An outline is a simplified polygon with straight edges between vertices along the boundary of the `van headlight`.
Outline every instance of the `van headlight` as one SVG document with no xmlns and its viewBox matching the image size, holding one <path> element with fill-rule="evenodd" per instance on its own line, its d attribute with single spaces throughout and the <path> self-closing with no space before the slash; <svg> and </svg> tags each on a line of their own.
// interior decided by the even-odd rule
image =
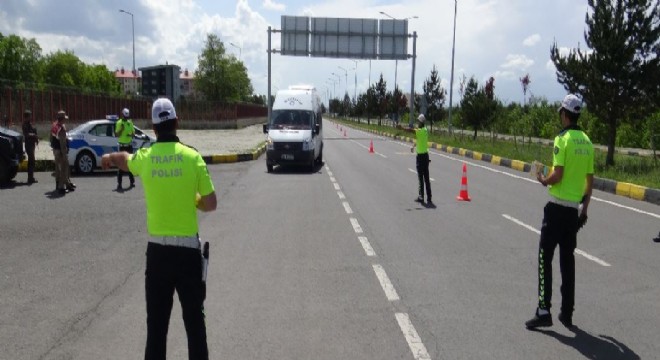
<svg viewBox="0 0 660 360">
<path fill-rule="evenodd" d="M 272 138 L 269 136 L 268 135 L 266 142 L 266 146 L 267 150 L 274 150 L 274 144 Z"/>
</svg>

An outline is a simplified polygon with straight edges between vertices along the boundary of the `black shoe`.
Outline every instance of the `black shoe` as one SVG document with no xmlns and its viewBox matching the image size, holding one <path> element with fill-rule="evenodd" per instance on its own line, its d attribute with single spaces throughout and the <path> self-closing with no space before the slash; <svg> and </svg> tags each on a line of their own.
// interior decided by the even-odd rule
<svg viewBox="0 0 660 360">
<path fill-rule="evenodd" d="M 122 185 L 120 184 L 118 184 L 116 188 L 117 191 L 121 191 L 122 189 Z"/>
<path fill-rule="evenodd" d="M 660 243 L 660 234 L 659 232 L 658 237 L 654 238 L 653 241 L 657 243 Z"/>
<path fill-rule="evenodd" d="M 415 202 L 422 203 L 424 203 L 424 198 L 421 196 L 420 196 L 416 198 Z"/>
<path fill-rule="evenodd" d="M 64 195 L 66 194 L 66 190 L 64 189 L 57 189 L 58 194 L 60 195 Z"/>
<path fill-rule="evenodd" d="M 426 204 L 428 205 L 426 206 L 430 208 L 434 208 L 436 207 L 434 203 L 429 199 Z"/>
<path fill-rule="evenodd" d="M 66 186 L 66 190 L 70 192 L 74 191 L 76 187 L 74 186 L 71 185 L 73 184 L 67 184 Z"/>
<path fill-rule="evenodd" d="M 31 179 L 28 179 L 28 184 L 38 183 L 39 182 L 35 179 L 33 178 L 29 178 Z"/>
<path fill-rule="evenodd" d="M 564 312 L 560 312 L 558 316 L 558 320 L 567 328 L 571 328 L 574 326 L 572 320 L 572 315 L 563 313 Z"/>
<path fill-rule="evenodd" d="M 550 313 L 548 312 L 549 313 L 543 315 L 539 315 L 537 310 L 534 317 L 526 322 L 525 323 L 526 328 L 529 329 L 534 329 L 540 327 L 548 327 L 553 325 L 552 317 Z"/>
<path fill-rule="evenodd" d="M 134 182 L 130 183 L 129 189 L 130 188 L 134 188 L 135 186 Z"/>
<path fill-rule="evenodd" d="M 71 183 L 68 183 L 67 187 L 73 188 L 73 189 L 77 188 L 76 184 L 69 182 Z"/>
</svg>

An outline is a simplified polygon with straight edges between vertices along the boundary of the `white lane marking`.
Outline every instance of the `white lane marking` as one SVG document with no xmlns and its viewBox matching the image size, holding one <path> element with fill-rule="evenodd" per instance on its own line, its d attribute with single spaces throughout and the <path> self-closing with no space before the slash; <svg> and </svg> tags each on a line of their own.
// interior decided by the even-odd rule
<svg viewBox="0 0 660 360">
<path fill-rule="evenodd" d="M 602 266 L 606 267 L 610 267 L 612 265 L 599 258 L 589 254 L 580 249 L 576 248 L 574 253 L 581 255 L 589 260 L 593 261 Z M 541 234 L 540 230 L 533 227 L 522 222 L 521 221 L 506 214 L 502 214 L 503 217 L 521 226 L 526 228 L 531 231 L 539 235 Z"/>
<path fill-rule="evenodd" d="M 359 236 L 358 238 L 367 256 L 371 257 L 375 257 L 376 255 L 374 251 L 367 238 L 368 237 Z"/>
<path fill-rule="evenodd" d="M 359 234 L 363 232 L 363 231 L 356 218 L 350 218 L 350 221 L 352 225 L 355 232 Z"/>
<path fill-rule="evenodd" d="M 336 183 L 337 182 L 335 177 L 331 176 L 330 177 L 331 182 Z"/>
<path fill-rule="evenodd" d="M 333 183 L 335 190 L 340 190 L 340 185 L 337 183 Z"/>
<path fill-rule="evenodd" d="M 638 209 L 620 204 L 607 200 L 602 199 L 592 196 L 592 198 L 591 199 L 609 204 L 615 206 L 625 209 L 630 210 L 635 212 L 653 217 L 660 219 L 660 214 L 657 214 Z"/>
<path fill-rule="evenodd" d="M 342 204 L 347 214 L 352 214 L 353 212 L 348 202 L 344 201 L 343 203 L 342 201 Z"/>
<path fill-rule="evenodd" d="M 346 198 L 343 192 L 341 191 L 337 191 L 337 193 L 340 199 L 342 200 L 346 199 Z"/>
<path fill-rule="evenodd" d="M 374 264 L 373 267 L 375 273 L 385 293 L 388 300 L 391 301 L 396 301 L 400 300 L 400 298 L 382 266 L 378 264 Z"/>
<path fill-rule="evenodd" d="M 412 323 L 407 313 L 395 313 L 396 319 L 407 342 L 413 355 L 414 359 L 419 360 L 432 360 L 426 349 L 422 341 Z"/>
<path fill-rule="evenodd" d="M 447 158 L 447 159 L 459 162 L 463 162 L 469 165 L 481 168 L 492 172 L 501 174 L 518 179 L 533 183 L 539 183 L 536 179 L 529 178 L 516 175 L 503 171 L 498 170 L 482 165 L 478 164 L 462 159 L 457 159 L 453 157 L 443 154 L 431 151 L 429 153 Z M 649 216 L 660 219 L 660 214 L 649 212 L 643 210 L 628 206 L 624 205 L 611 201 L 592 196 L 593 200 L 609 204 L 618 207 Z M 408 146 L 404 143 L 396 142 L 398 144 L 402 146 Z"/>
<path fill-rule="evenodd" d="M 330 170 L 329 172 L 329 168 L 326 167 L 327 172 L 330 177 L 333 178 L 333 174 Z"/>
<path fill-rule="evenodd" d="M 369 149 L 368 147 L 363 145 L 357 141 L 353 140 L 350 140 L 354 143 L 367 150 Z M 388 158 L 385 155 L 376 151 L 374 151 L 375 154 L 380 156 L 384 158 Z"/>
<path fill-rule="evenodd" d="M 408 169 L 409 171 L 413 173 L 418 174 L 416 170 L 409 168 Z M 435 181 L 435 179 L 434 178 L 430 178 L 430 181 Z"/>
</svg>

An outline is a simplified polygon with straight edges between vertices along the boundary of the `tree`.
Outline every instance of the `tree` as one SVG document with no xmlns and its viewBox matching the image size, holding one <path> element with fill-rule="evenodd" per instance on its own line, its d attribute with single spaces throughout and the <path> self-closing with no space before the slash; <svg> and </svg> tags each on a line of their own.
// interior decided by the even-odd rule
<svg viewBox="0 0 660 360">
<path fill-rule="evenodd" d="M 521 85 L 523 90 L 523 108 L 526 104 L 526 98 L 527 92 L 529 88 L 531 81 L 529 74 L 526 74 L 524 77 L 520 78 Z"/>
<path fill-rule="evenodd" d="M 472 76 L 467 84 L 463 98 L 461 102 L 462 118 L 473 128 L 474 132 L 473 138 L 476 139 L 478 130 L 486 128 L 493 122 L 498 105 L 494 97 L 494 79 L 492 76 L 483 88 L 479 88 L 477 81 Z"/>
<path fill-rule="evenodd" d="M 426 115 L 432 125 L 443 117 L 443 106 L 444 104 L 446 91 L 441 87 L 437 69 L 434 64 L 429 78 L 427 78 L 423 85 L 423 92 L 426 99 L 427 106 L 428 106 Z"/>
<path fill-rule="evenodd" d="M 551 58 L 557 69 L 557 78 L 567 91 L 581 95 L 590 111 L 608 125 L 606 166 L 614 165 L 614 154 L 618 124 L 628 117 L 641 117 L 658 109 L 660 102 L 660 0 L 587 0 L 591 11 L 586 14 L 587 31 L 585 33 L 585 41 L 589 50 L 573 49 L 565 56 L 561 55 L 556 42 L 551 49 Z"/>
<path fill-rule="evenodd" d="M 238 60 L 233 56 L 227 56 L 224 44 L 220 40 L 216 34 L 208 34 L 204 47 L 198 58 L 198 68 L 196 73 L 195 84 L 196 88 L 202 93 L 207 100 L 214 101 L 248 101 L 253 91 L 251 83 L 247 74 L 247 70 L 242 62 Z"/>
<path fill-rule="evenodd" d="M 379 82 L 375 86 L 375 93 L 377 106 L 376 110 L 378 115 L 378 125 L 381 126 L 381 120 L 387 110 L 388 105 L 387 98 L 387 83 L 383 80 L 383 75 L 381 72 Z"/>
<path fill-rule="evenodd" d="M 49 85 L 73 88 L 82 86 L 84 77 L 85 67 L 81 60 L 70 50 L 60 51 L 59 50 L 54 53 L 47 55 L 44 62 L 44 82 Z"/>
<path fill-rule="evenodd" d="M 35 39 L 27 39 L 14 35 L 0 36 L 0 79 L 21 83 L 37 83 L 40 79 L 42 58 L 41 49 Z"/>
</svg>

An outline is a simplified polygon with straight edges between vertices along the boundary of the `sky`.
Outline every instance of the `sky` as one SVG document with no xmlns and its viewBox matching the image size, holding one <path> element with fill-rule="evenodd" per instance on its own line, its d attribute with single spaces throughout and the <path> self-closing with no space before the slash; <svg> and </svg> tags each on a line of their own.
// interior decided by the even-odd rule
<svg viewBox="0 0 660 360">
<path fill-rule="evenodd" d="M 520 79 L 528 73 L 531 80 L 527 97 L 531 95 L 553 101 L 560 101 L 567 93 L 557 81 L 556 70 L 550 59 L 550 49 L 555 41 L 563 53 L 580 46 L 584 48 L 585 16 L 588 10 L 587 0 L 532 1 L 528 0 L 289 0 L 119 0 L 112 1 L 82 0 L 1 0 L 0 5 L 0 33 L 36 39 L 44 55 L 59 50 L 71 50 L 86 64 L 104 64 L 111 70 L 132 68 L 133 50 L 131 16 L 118 10 L 122 9 L 133 14 L 135 37 L 135 60 L 137 68 L 169 63 L 193 71 L 197 68 L 198 57 L 209 33 L 216 34 L 225 45 L 226 52 L 244 62 L 256 94 L 266 94 L 268 81 L 268 27 L 277 30 L 281 29 L 281 16 L 387 19 L 381 12 L 399 19 L 409 18 L 408 29 L 417 33 L 416 53 L 415 92 L 419 93 L 435 65 L 443 87 L 449 92 L 451 73 L 453 24 L 456 19 L 454 70 L 453 105 L 460 103 L 459 82 L 462 77 L 474 77 L 482 87 L 490 76 L 495 77 L 495 96 L 506 104 L 524 102 Z M 359 60 L 289 56 L 273 53 L 271 58 L 272 92 L 297 84 L 313 84 L 324 97 L 365 92 L 370 83 L 374 84 L 382 74 L 390 91 L 396 81 L 406 94 L 410 92 L 412 73 L 412 60 Z M 271 35 L 272 49 L 280 50 L 280 32 Z M 408 54 L 412 54 L 413 43 L 408 41 Z M 454 19 L 454 5 L 458 13 Z"/>
</svg>

